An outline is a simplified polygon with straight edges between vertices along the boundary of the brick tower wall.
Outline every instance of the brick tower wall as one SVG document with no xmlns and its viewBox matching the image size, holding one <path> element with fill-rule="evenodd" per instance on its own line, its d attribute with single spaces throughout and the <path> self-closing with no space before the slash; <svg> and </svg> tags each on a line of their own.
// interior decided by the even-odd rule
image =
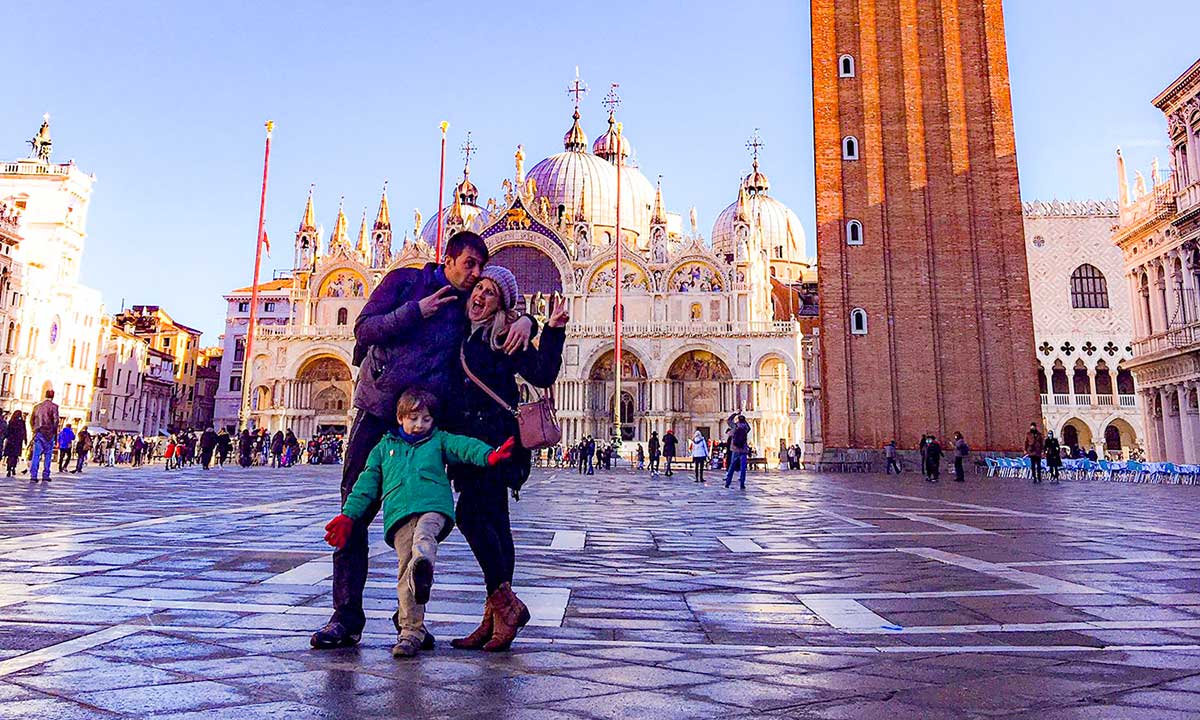
<svg viewBox="0 0 1200 720">
<path fill-rule="evenodd" d="M 944 440 L 961 430 L 973 449 L 1019 451 L 1028 423 L 1041 418 L 1001 0 L 812 0 L 817 233 L 820 295 L 824 443 L 829 449 L 877 448 L 893 437 L 901 447 L 914 447 L 923 433 L 935 432 Z M 848 219 L 860 219 L 866 231 L 863 246 L 847 246 L 844 227 Z M 868 334 L 850 334 L 850 312 L 859 306 L 868 312 Z M 859 161 L 842 159 L 842 138 L 855 135 L 859 142 Z M 839 77 L 839 56 L 854 57 L 855 77 Z"/>
</svg>

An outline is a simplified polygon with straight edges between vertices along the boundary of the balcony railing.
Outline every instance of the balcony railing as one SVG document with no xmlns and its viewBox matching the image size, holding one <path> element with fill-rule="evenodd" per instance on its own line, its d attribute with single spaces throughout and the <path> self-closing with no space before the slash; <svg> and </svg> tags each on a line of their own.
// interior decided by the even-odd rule
<svg viewBox="0 0 1200 720">
<path fill-rule="evenodd" d="M 1200 180 L 1178 191 L 1176 199 L 1177 212 L 1182 213 L 1186 212 L 1200 204 Z"/>
<path fill-rule="evenodd" d="M 1121 407 L 1136 407 L 1136 394 L 1120 394 L 1118 397 L 1118 402 Z"/>
<path fill-rule="evenodd" d="M 353 325 L 297 325 L 295 326 L 262 326 L 256 328 L 255 337 L 262 339 L 272 338 L 276 339 L 284 337 L 295 339 L 328 338 L 339 339 L 346 339 L 353 338 Z"/>
<path fill-rule="evenodd" d="M 1112 395 L 1105 395 L 1101 394 L 1096 396 L 1097 404 L 1101 406 L 1111 406 L 1115 403 Z"/>
<path fill-rule="evenodd" d="M 48 165 L 32 162 L 19 163 L 17 162 L 4 162 L 0 173 L 7 174 L 69 175 L 74 165 L 68 164 L 52 165 Z"/>
<path fill-rule="evenodd" d="M 799 331 L 799 324 L 793 321 L 749 321 L 705 322 L 690 322 L 622 323 L 623 334 L 628 337 L 733 337 L 746 335 L 769 336 L 790 336 Z M 572 324 L 567 327 L 568 336 L 611 337 L 614 329 L 613 323 L 590 323 L 586 324 Z"/>
<path fill-rule="evenodd" d="M 1071 405 L 1071 395 L 1067 394 L 1055 393 L 1053 396 L 1054 401 L 1054 405 Z"/>
<path fill-rule="evenodd" d="M 1200 321 L 1189 323 L 1189 324 L 1143 338 L 1138 339 L 1133 342 L 1133 353 L 1135 357 L 1169 350 L 1184 351 L 1200 345 Z"/>
<path fill-rule="evenodd" d="M 1045 406 L 1049 404 L 1049 395 L 1046 393 L 1041 393 L 1040 395 L 1041 405 Z"/>
<path fill-rule="evenodd" d="M 1167 179 L 1155 186 L 1151 191 L 1124 207 L 1120 209 L 1117 237 L 1122 237 L 1128 234 L 1133 228 L 1141 226 L 1147 222 L 1164 218 L 1174 213 L 1176 208 L 1176 196 L 1171 179 Z"/>
</svg>

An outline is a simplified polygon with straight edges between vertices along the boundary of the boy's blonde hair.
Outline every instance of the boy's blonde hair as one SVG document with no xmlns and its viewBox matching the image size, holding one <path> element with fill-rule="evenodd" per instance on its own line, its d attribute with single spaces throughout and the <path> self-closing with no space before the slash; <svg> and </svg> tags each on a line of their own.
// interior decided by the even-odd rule
<svg viewBox="0 0 1200 720">
<path fill-rule="evenodd" d="M 396 407 L 396 416 L 398 421 L 404 416 L 412 412 L 423 409 L 436 419 L 438 404 L 436 397 L 428 391 L 418 388 L 412 388 L 401 394 Z"/>
</svg>

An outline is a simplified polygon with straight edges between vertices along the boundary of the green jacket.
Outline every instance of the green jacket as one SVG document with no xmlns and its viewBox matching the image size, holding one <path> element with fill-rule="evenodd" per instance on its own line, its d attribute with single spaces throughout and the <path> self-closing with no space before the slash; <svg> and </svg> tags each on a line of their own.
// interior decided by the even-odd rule
<svg viewBox="0 0 1200 720">
<path fill-rule="evenodd" d="M 392 545 L 396 527 L 414 514 L 437 512 L 445 516 L 448 522 L 439 537 L 439 542 L 448 535 L 454 524 L 454 501 L 446 470 L 446 463 L 486 466 L 488 456 L 494 448 L 480 440 L 435 429 L 429 437 L 412 445 L 394 432 L 387 433 L 370 453 L 365 468 L 359 476 L 343 505 L 342 513 L 358 521 L 373 503 L 382 500 L 387 544 Z"/>
</svg>

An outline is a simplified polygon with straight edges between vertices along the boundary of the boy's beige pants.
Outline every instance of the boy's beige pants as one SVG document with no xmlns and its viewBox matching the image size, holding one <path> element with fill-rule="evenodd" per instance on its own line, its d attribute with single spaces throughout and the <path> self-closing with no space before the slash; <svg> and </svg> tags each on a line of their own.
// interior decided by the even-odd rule
<svg viewBox="0 0 1200 720">
<path fill-rule="evenodd" d="M 444 516 L 436 511 L 412 516 L 397 529 L 393 540 L 398 562 L 398 577 L 397 588 L 400 634 L 401 639 L 408 636 L 422 642 L 425 637 L 424 620 L 425 606 L 416 602 L 412 573 L 413 565 L 417 559 L 423 558 L 436 566 L 438 536 L 447 522 Z"/>
</svg>

